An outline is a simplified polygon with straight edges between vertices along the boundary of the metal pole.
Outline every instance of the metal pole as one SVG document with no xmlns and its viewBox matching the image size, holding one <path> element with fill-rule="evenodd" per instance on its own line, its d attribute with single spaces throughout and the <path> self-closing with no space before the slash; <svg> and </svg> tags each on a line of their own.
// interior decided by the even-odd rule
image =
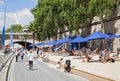
<svg viewBox="0 0 120 81">
<path fill-rule="evenodd" d="M 35 48 L 34 43 L 35 45 L 35 32 L 33 32 L 33 50 Z"/>
</svg>

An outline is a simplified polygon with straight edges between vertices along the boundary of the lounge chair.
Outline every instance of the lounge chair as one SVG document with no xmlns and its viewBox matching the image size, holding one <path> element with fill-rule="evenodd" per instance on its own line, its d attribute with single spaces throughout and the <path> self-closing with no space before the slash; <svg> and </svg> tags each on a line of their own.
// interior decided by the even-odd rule
<svg viewBox="0 0 120 81">
<path fill-rule="evenodd" d="M 120 54 L 118 53 L 112 56 L 112 58 L 116 59 L 120 59 L 120 55 L 119 57 Z"/>
</svg>

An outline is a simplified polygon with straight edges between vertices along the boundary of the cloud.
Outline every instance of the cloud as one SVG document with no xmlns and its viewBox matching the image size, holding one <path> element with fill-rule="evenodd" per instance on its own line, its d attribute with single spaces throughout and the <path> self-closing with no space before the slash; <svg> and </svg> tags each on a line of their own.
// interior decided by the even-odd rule
<svg viewBox="0 0 120 81">
<path fill-rule="evenodd" d="M 6 19 L 6 30 L 8 28 L 12 25 L 17 24 L 21 24 L 22 26 L 26 26 L 26 25 L 30 24 L 30 21 L 31 23 L 34 19 L 34 16 L 33 15 L 30 11 L 30 10 L 26 8 L 15 12 L 7 12 Z M 3 16 L 3 12 L 0 12 L 0 29 L 2 29 L 4 22 Z"/>
</svg>

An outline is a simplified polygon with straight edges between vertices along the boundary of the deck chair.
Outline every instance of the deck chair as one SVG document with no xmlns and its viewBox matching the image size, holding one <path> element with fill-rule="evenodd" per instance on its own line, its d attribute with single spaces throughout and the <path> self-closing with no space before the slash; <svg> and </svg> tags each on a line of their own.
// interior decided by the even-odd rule
<svg viewBox="0 0 120 81">
<path fill-rule="evenodd" d="M 112 58 L 116 59 L 120 59 L 120 55 L 119 57 L 120 53 L 118 53 L 112 56 Z"/>
</svg>

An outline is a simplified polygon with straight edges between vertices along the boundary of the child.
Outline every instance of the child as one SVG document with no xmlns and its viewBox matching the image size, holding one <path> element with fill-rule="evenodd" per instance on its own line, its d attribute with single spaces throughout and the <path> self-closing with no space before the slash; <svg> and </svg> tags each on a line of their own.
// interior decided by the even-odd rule
<svg viewBox="0 0 120 81">
<path fill-rule="evenodd" d="M 56 67 L 58 69 L 60 69 L 60 62 L 57 62 Z"/>
<path fill-rule="evenodd" d="M 61 68 L 65 65 L 64 64 L 63 58 L 59 58 L 61 59 L 57 62 L 56 68 L 57 66 L 57 69 Z"/>
</svg>

